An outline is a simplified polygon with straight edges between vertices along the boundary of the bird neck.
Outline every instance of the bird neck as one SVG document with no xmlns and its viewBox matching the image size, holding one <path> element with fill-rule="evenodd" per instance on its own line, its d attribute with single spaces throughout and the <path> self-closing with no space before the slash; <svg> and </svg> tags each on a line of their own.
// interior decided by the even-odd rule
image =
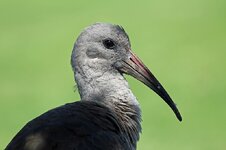
<svg viewBox="0 0 226 150">
<path fill-rule="evenodd" d="M 129 87 L 128 83 L 126 80 L 119 72 L 115 71 L 107 71 L 103 73 L 99 73 L 98 71 L 88 72 L 90 73 L 82 72 L 75 72 L 75 80 L 76 80 L 81 100 L 88 100 L 100 102 L 106 104 L 113 104 L 119 102 L 125 102 L 130 105 L 134 105 L 139 106 L 139 104 L 136 98 Z"/>
<path fill-rule="evenodd" d="M 122 129 L 123 129 L 133 143 L 135 143 L 139 138 L 139 133 L 141 130 L 141 124 L 140 126 L 141 118 L 141 113 L 140 109 L 139 104 L 136 98 L 133 94 L 128 85 L 128 83 L 122 75 L 118 72 L 107 72 L 102 73 L 94 72 L 88 76 L 82 72 L 75 72 L 75 77 L 80 95 L 82 101 L 94 101 L 103 104 L 114 112 L 118 119 L 121 123 L 119 124 L 123 125 Z"/>
</svg>

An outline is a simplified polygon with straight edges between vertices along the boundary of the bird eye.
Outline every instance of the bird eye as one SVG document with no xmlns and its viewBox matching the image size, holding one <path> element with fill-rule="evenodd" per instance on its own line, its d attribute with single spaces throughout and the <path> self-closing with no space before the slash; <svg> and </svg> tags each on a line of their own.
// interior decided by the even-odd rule
<svg viewBox="0 0 226 150">
<path fill-rule="evenodd" d="M 116 45 L 115 44 L 111 39 L 107 39 L 103 41 L 104 46 L 108 49 L 114 49 Z"/>
</svg>

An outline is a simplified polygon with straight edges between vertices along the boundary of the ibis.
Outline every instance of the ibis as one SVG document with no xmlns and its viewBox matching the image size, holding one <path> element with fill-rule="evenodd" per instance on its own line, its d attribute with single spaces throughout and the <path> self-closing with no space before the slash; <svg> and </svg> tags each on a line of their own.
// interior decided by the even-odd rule
<svg viewBox="0 0 226 150">
<path fill-rule="evenodd" d="M 81 100 L 79 101 L 66 104 L 48 111 L 27 123 L 15 136 L 7 146 L 5 150 L 136 150 L 141 130 L 141 110 L 138 102 L 136 98 L 129 87 L 128 83 L 123 74 L 130 75 L 140 81 L 151 89 L 161 97 L 169 106 L 172 110 L 180 122 L 182 118 L 175 104 L 161 84 L 144 64 L 132 51 L 128 35 L 121 26 L 107 23 L 95 23 L 83 30 L 75 42 L 71 57 L 71 63 Z"/>
</svg>

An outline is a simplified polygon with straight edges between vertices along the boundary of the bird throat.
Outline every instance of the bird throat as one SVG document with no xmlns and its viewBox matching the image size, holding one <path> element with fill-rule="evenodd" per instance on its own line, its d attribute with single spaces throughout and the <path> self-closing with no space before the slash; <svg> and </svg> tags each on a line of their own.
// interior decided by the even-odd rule
<svg viewBox="0 0 226 150">
<path fill-rule="evenodd" d="M 128 83 L 124 77 L 119 73 L 113 73 L 106 72 L 103 74 L 97 75 L 93 74 L 92 78 L 88 76 L 88 77 L 79 73 L 75 73 L 75 80 L 76 78 L 78 88 L 81 98 L 82 101 L 94 101 L 98 103 L 102 104 L 110 109 L 111 109 L 111 111 L 115 113 L 115 115 L 122 126 L 122 132 L 127 135 L 130 141 L 136 145 L 136 143 L 139 139 L 139 134 L 141 131 L 141 113 L 140 109 L 139 104 L 128 85 Z"/>
</svg>

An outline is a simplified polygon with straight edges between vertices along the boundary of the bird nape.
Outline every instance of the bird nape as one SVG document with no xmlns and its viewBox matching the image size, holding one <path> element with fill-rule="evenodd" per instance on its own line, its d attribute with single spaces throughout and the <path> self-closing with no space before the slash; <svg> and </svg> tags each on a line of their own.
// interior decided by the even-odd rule
<svg viewBox="0 0 226 150">
<path fill-rule="evenodd" d="M 71 62 L 81 99 L 80 101 L 67 104 L 51 110 L 43 114 L 29 122 L 22 128 L 7 146 L 5 150 L 95 150 L 135 150 L 141 129 L 141 114 L 139 104 L 129 87 L 127 82 L 123 75 L 124 74 L 130 75 L 142 82 L 159 95 L 171 108 L 177 117 L 181 122 L 182 118 L 176 106 L 164 88 L 138 57 L 133 54 L 128 36 L 121 26 L 104 23 L 96 23 L 86 28 L 79 36 L 74 46 L 71 58 Z"/>
</svg>

